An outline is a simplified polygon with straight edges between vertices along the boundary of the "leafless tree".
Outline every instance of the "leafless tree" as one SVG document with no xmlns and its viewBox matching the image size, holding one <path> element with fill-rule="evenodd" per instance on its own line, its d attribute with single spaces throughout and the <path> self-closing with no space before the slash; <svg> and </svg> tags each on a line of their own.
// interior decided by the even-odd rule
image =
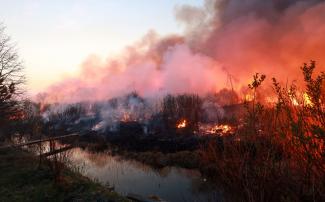
<svg viewBox="0 0 325 202">
<path fill-rule="evenodd" d="M 25 80 L 23 72 L 23 66 L 21 60 L 20 60 L 16 49 L 9 36 L 5 34 L 5 28 L 0 22 L 0 131 L 4 127 L 9 120 L 14 118 L 20 114 L 17 114 L 18 106 L 18 101 L 17 103 L 18 98 L 23 92 L 22 86 Z"/>
</svg>

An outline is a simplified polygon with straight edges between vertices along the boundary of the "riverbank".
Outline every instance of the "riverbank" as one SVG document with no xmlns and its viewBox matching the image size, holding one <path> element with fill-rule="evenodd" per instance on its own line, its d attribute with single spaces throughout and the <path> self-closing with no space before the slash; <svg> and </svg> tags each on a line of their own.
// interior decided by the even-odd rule
<svg viewBox="0 0 325 202">
<path fill-rule="evenodd" d="M 45 166 L 38 167 L 38 158 L 25 151 L 13 149 L 0 150 L 0 201 L 122 201 L 129 201 L 116 193 L 109 190 L 98 183 L 96 183 L 78 173 L 72 171 L 65 167 L 63 170 L 60 183 L 55 183 L 51 170 Z"/>
<path fill-rule="evenodd" d="M 161 201 L 159 200 L 153 200 L 158 198 L 164 201 L 195 201 L 199 202 L 212 201 L 222 201 L 213 199 L 221 199 L 222 195 L 216 187 L 206 179 L 195 169 L 189 169 L 172 166 L 157 167 L 142 163 L 132 158 L 128 159 L 124 156 L 118 154 L 117 151 L 106 150 L 102 151 L 94 151 L 77 147 L 70 150 L 68 157 L 72 164 L 78 167 L 82 167 L 82 174 L 92 179 L 97 179 L 102 184 L 108 184 L 114 187 L 115 191 L 123 195 L 130 196 L 137 195 L 147 199 L 146 201 Z"/>
<path fill-rule="evenodd" d="M 136 152 L 132 152 L 123 150 L 121 151 L 116 151 L 111 154 L 115 155 L 113 154 L 118 155 L 126 159 L 135 160 L 148 165 L 153 166 L 151 167 L 162 168 L 168 166 L 174 166 L 182 168 L 193 169 L 198 169 L 200 164 L 199 153 L 200 152 L 196 150 L 194 151 L 180 151 L 172 153 L 164 153 L 157 151 Z"/>
<path fill-rule="evenodd" d="M 210 141 L 216 142 L 217 145 L 223 145 L 223 139 L 214 136 L 208 137 L 187 137 L 165 138 L 164 140 L 165 144 L 159 145 L 157 142 L 163 141 L 159 137 L 155 139 L 151 137 L 143 138 L 142 141 L 133 139 L 131 143 L 125 139 L 117 141 L 111 141 L 107 138 L 97 135 L 89 136 L 91 135 L 86 135 L 79 140 L 78 145 L 81 148 L 94 153 L 108 151 L 113 156 L 118 156 L 126 160 L 134 160 L 158 169 L 168 166 L 190 169 L 194 169 L 200 171 L 202 175 L 206 176 L 206 178 L 211 178 L 215 177 L 215 172 L 214 165 L 202 165 L 202 148 L 207 146 Z M 182 140 L 185 140 L 181 147 L 177 148 Z M 168 148 L 172 147 L 173 149 L 168 152 Z M 151 146 L 140 147 L 144 145 L 149 145 Z M 124 141 L 124 144 L 120 143 Z M 134 142 L 138 142 L 135 145 Z"/>
</svg>

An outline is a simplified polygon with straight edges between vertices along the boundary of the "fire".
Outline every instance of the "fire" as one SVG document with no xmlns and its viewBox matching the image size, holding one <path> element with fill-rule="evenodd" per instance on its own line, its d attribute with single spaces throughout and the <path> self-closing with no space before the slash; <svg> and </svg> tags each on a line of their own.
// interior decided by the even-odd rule
<svg viewBox="0 0 325 202">
<path fill-rule="evenodd" d="M 312 102 L 310 97 L 305 91 L 302 95 L 302 99 L 300 99 L 300 102 L 295 98 L 290 99 L 292 100 L 292 104 L 295 106 L 306 106 L 311 107 L 313 106 L 313 102 Z"/>
<path fill-rule="evenodd" d="M 305 93 L 303 94 L 304 104 L 307 106 L 311 106 L 312 108 L 313 104 L 310 97 L 307 93 Z"/>
<path fill-rule="evenodd" d="M 278 100 L 278 98 L 274 96 L 269 96 L 265 98 L 266 103 L 271 104 L 273 104 L 277 102 Z"/>
<path fill-rule="evenodd" d="M 295 106 L 299 106 L 299 103 L 296 98 L 292 98 L 292 104 Z"/>
<path fill-rule="evenodd" d="M 129 113 L 124 113 L 121 120 L 123 122 L 127 122 L 131 120 L 131 117 Z"/>
<path fill-rule="evenodd" d="M 184 118 L 184 120 L 182 120 L 177 124 L 177 128 L 185 128 L 187 126 L 187 122 Z"/>
<path fill-rule="evenodd" d="M 244 99 L 246 102 L 250 102 L 253 101 L 254 97 L 254 96 L 250 94 L 246 94 L 244 97 Z"/>
<path fill-rule="evenodd" d="M 211 124 L 201 124 L 200 127 L 200 131 L 204 134 L 223 134 L 221 135 L 232 133 L 236 130 L 231 126 L 226 124 L 209 125 Z"/>
<path fill-rule="evenodd" d="M 226 125 L 220 124 L 222 125 L 215 125 L 210 131 L 214 133 L 219 132 L 223 133 L 223 134 L 231 132 L 233 130 L 231 126 L 224 124 Z"/>
</svg>

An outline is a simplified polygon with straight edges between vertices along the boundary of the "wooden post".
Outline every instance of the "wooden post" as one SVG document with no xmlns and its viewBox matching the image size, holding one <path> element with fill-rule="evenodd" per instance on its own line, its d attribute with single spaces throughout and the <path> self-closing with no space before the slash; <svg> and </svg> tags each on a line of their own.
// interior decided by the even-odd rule
<svg viewBox="0 0 325 202">
<path fill-rule="evenodd" d="M 38 131 L 38 126 L 37 127 L 37 131 L 39 132 L 40 136 L 39 149 L 39 169 L 41 167 L 42 161 L 42 132 L 40 131 Z"/>
</svg>

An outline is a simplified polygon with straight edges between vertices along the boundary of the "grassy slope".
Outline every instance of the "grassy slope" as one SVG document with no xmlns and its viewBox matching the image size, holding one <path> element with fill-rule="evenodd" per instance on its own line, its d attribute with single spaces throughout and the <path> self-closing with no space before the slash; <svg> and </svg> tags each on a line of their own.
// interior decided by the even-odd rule
<svg viewBox="0 0 325 202">
<path fill-rule="evenodd" d="M 6 150 L 0 150 L 0 201 L 78 201 L 128 201 L 116 193 L 109 191 L 100 185 L 93 182 L 77 173 L 74 173 L 67 169 L 65 169 L 63 173 L 62 182 L 58 185 L 55 184 L 50 170 L 45 166 L 41 169 L 38 168 L 38 159 L 29 153 L 22 151 L 10 149 Z"/>
</svg>

